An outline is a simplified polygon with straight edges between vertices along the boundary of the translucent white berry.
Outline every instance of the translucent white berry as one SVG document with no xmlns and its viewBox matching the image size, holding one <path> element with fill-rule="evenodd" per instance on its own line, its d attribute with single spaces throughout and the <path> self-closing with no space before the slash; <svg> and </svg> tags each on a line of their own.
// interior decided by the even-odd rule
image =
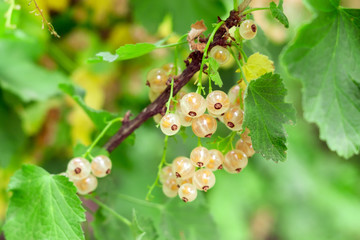
<svg viewBox="0 0 360 240">
<path fill-rule="evenodd" d="M 155 114 L 153 118 L 156 124 L 159 124 L 163 116 L 160 114 L 156 114 L 156 116 Z"/>
<path fill-rule="evenodd" d="M 218 169 L 222 169 L 223 167 L 222 165 L 224 161 L 224 157 L 222 153 L 218 150 L 214 149 L 210 150 L 209 151 L 210 157 L 209 162 L 206 166 L 206 168 L 210 169 L 210 170 L 214 171 Z"/>
<path fill-rule="evenodd" d="M 150 101 L 151 102 L 155 101 L 157 97 L 162 93 L 160 92 L 155 92 L 150 89 L 149 93 L 149 97 Z"/>
<path fill-rule="evenodd" d="M 153 92 L 157 93 L 161 92 L 165 90 L 167 86 L 168 75 L 167 74 L 164 70 L 159 68 L 155 68 L 150 71 L 149 72 L 147 75 L 147 80 L 150 87 Z"/>
<path fill-rule="evenodd" d="M 238 131 L 242 129 L 243 115 L 243 111 L 239 108 L 241 107 L 232 107 L 224 114 L 223 119 L 223 120 L 225 124 L 229 129 L 234 131 Z"/>
<path fill-rule="evenodd" d="M 257 27 L 254 21 L 252 20 L 245 20 L 245 21 L 241 23 L 239 30 L 241 37 L 247 40 L 253 39 L 256 36 L 257 32 Z"/>
<path fill-rule="evenodd" d="M 166 180 L 167 179 L 171 177 L 174 177 L 174 174 L 173 174 L 171 166 L 166 166 L 163 168 L 162 169 L 160 173 L 159 179 L 161 183 L 164 183 Z"/>
<path fill-rule="evenodd" d="M 102 155 L 98 155 L 100 156 L 97 156 L 92 160 L 91 165 L 92 174 L 97 177 L 102 178 L 100 177 L 104 177 L 109 174 L 110 174 L 112 166 L 112 163 L 109 157 Z"/>
<path fill-rule="evenodd" d="M 203 114 L 203 115 L 199 117 L 194 119 L 192 123 L 192 129 L 195 135 L 202 138 L 205 137 L 211 137 L 214 132 L 216 131 L 217 127 L 217 122 L 215 118 L 207 114 Z"/>
<path fill-rule="evenodd" d="M 168 198 L 172 198 L 176 196 L 177 196 L 178 192 L 178 188 L 175 189 L 177 190 L 172 190 L 172 189 L 165 185 L 162 185 L 162 190 L 165 196 L 170 197 Z"/>
<path fill-rule="evenodd" d="M 230 103 L 228 95 L 222 91 L 217 90 L 208 94 L 207 99 L 206 97 L 207 108 L 209 112 L 210 113 L 216 115 L 220 115 L 224 113 L 229 109 L 230 105 Z"/>
<path fill-rule="evenodd" d="M 200 169 L 196 171 L 193 177 L 193 183 L 196 188 L 200 190 L 206 191 L 214 186 L 216 180 L 215 177 L 214 173 L 209 169 L 205 169 Z"/>
<path fill-rule="evenodd" d="M 184 179 L 178 178 L 176 179 L 178 186 L 179 187 L 184 184 L 187 183 L 193 184 L 192 183 L 192 178 Z"/>
<path fill-rule="evenodd" d="M 181 98 L 180 103 L 180 107 L 184 115 L 188 116 L 193 118 L 201 116 L 205 112 L 206 108 L 206 102 L 204 98 L 199 94 L 194 92 L 185 95 Z"/>
<path fill-rule="evenodd" d="M 242 169 L 246 167 L 248 162 L 248 159 L 245 153 L 240 150 L 235 149 L 228 152 L 225 156 L 224 162 L 223 165 L 225 170 L 230 173 L 239 173 Z"/>
<path fill-rule="evenodd" d="M 240 105 L 243 101 L 245 91 L 242 91 L 242 97 L 240 97 L 240 91 L 241 87 L 239 85 L 235 85 L 229 90 L 228 95 L 231 107 L 232 106 L 240 106 Z"/>
<path fill-rule="evenodd" d="M 197 191 L 196 187 L 192 184 L 188 183 L 181 185 L 178 191 L 178 194 L 180 198 L 181 199 L 185 202 L 191 202 L 196 199 L 197 195 Z"/>
<path fill-rule="evenodd" d="M 190 159 L 185 157 L 178 157 L 176 158 L 175 158 L 172 164 L 172 170 L 176 177 L 179 178 L 186 179 L 191 178 L 194 174 L 195 172 L 195 168 Z"/>
<path fill-rule="evenodd" d="M 165 114 L 167 115 L 163 116 L 160 122 L 160 127 L 162 131 L 165 135 L 171 136 L 177 133 L 180 129 L 181 125 L 179 117 L 175 114 L 171 113 L 169 114 Z"/>
<path fill-rule="evenodd" d="M 181 107 L 177 107 L 175 113 L 177 115 L 178 115 L 181 125 L 185 127 L 191 126 L 193 120 L 194 119 L 188 116 L 184 115 L 180 108 Z"/>
<path fill-rule="evenodd" d="M 252 157 L 255 153 L 254 148 L 253 150 L 252 144 L 249 144 L 242 139 L 239 139 L 236 144 L 236 149 L 240 150 L 244 152 L 248 158 Z"/>
<path fill-rule="evenodd" d="M 200 146 L 193 149 L 190 155 L 190 159 L 193 165 L 197 167 L 202 167 L 209 163 L 210 157 L 210 155 L 208 149 Z"/>
<path fill-rule="evenodd" d="M 214 46 L 210 51 L 209 55 L 217 61 L 220 65 L 227 63 L 230 58 L 230 52 L 225 48 L 221 46 L 217 45 L 218 46 Z"/>
<path fill-rule="evenodd" d="M 68 164 L 67 169 L 67 173 L 70 180 L 74 180 L 74 181 L 86 178 L 87 177 L 88 177 L 91 171 L 91 166 L 88 160 L 84 159 L 86 158 L 76 157 L 78 158 L 73 158 Z"/>
<path fill-rule="evenodd" d="M 170 75 L 174 76 L 175 74 L 175 65 L 173 63 L 169 63 L 164 65 L 163 64 L 162 69 L 169 75 Z M 179 66 L 178 69 L 177 74 L 181 73 L 181 70 Z"/>
<path fill-rule="evenodd" d="M 87 176 L 87 177 L 80 180 L 78 180 L 74 181 L 74 185 L 76 186 L 78 194 L 85 195 L 93 191 L 97 188 L 98 182 L 96 177 L 91 174 Z"/>
</svg>

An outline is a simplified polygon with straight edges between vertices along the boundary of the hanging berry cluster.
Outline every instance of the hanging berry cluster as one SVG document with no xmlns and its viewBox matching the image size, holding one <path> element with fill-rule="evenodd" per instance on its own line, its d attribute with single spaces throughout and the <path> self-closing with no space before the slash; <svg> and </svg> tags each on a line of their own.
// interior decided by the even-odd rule
<svg viewBox="0 0 360 240">
<path fill-rule="evenodd" d="M 227 94 L 220 90 L 213 91 L 209 87 L 209 94 L 204 98 L 201 94 L 203 90 L 202 86 L 198 84 L 198 88 L 197 92 L 186 93 L 182 91 L 175 96 L 170 95 L 166 111 L 163 115 L 159 114 L 154 116 L 154 120 L 160 125 L 161 130 L 165 135 L 170 136 L 175 135 L 180 130 L 181 126 L 186 127 L 191 126 L 194 134 L 200 138 L 210 138 L 216 132 L 218 121 L 222 122 L 226 127 L 236 133 L 240 134 L 241 138 L 237 141 L 235 149 L 231 149 L 224 156 L 222 152 L 216 149 L 209 150 L 203 146 L 199 146 L 193 149 L 189 157 L 182 156 L 175 158 L 171 164 L 163 168 L 159 174 L 159 179 L 162 184 L 162 189 L 164 194 L 169 197 L 174 197 L 178 195 L 184 202 L 190 202 L 196 199 L 198 190 L 205 192 L 214 186 L 215 182 L 215 178 L 214 171 L 224 169 L 230 173 L 238 173 L 247 166 L 248 160 L 255 152 L 249 135 L 250 131 L 242 128 L 243 118 L 243 107 L 244 93 L 246 89 L 246 85 L 242 80 L 241 84 L 237 84 L 231 88 Z M 176 73 L 174 64 L 167 64 L 161 68 L 151 70 L 147 76 L 147 84 L 150 88 L 149 98 L 152 102 L 169 84 L 169 81 L 175 77 Z M 229 61 L 231 55 L 228 49 L 222 46 L 216 45 L 209 52 L 209 56 L 215 59 L 219 65 L 223 65 Z M 237 30 L 242 38 L 248 40 L 254 38 L 258 29 L 252 20 L 244 20 Z M 177 103 L 172 105 L 169 103 Z"/>
<path fill-rule="evenodd" d="M 97 188 L 98 183 L 97 178 L 101 178 L 106 176 L 111 173 L 112 164 L 111 160 L 107 156 L 99 155 L 92 159 L 91 163 L 85 158 L 81 157 L 77 157 L 70 160 L 68 164 L 66 173 L 63 174 L 68 177 L 70 181 L 72 181 L 77 189 L 77 192 L 82 195 L 85 195 L 93 191 Z"/>
</svg>

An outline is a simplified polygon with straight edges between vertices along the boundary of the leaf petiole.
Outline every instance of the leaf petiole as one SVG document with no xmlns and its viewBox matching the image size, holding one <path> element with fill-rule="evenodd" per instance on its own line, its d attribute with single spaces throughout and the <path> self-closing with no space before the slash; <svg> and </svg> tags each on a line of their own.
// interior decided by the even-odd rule
<svg viewBox="0 0 360 240">
<path fill-rule="evenodd" d="M 263 8 L 253 8 L 246 10 L 242 12 L 242 15 L 245 15 L 255 11 L 264 10 L 270 10 L 270 8 L 269 7 L 265 7 Z"/>
</svg>

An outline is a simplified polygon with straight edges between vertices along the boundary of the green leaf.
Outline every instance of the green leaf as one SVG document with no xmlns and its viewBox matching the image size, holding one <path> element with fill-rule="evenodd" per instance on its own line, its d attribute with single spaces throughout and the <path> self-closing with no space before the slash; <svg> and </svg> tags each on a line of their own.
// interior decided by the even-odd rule
<svg viewBox="0 0 360 240">
<path fill-rule="evenodd" d="M 0 133 L 0 150 L 1 154 L 0 161 L 0 168 L 6 168 L 15 154 L 17 154 L 24 142 L 25 138 L 24 132 L 22 131 L 21 124 L 19 117 L 0 100 L 0 117 Z"/>
<path fill-rule="evenodd" d="M 207 60 L 207 61 L 209 65 L 209 69 L 208 73 L 209 77 L 214 83 L 216 85 L 220 87 L 224 86 L 223 85 L 223 83 L 219 74 L 218 69 L 220 65 L 219 64 L 214 58 L 210 57 Z"/>
<path fill-rule="evenodd" d="M 326 141 L 330 149 L 337 152 L 341 156 L 348 158 L 355 154 L 359 154 L 360 142 L 360 90 L 359 86 L 360 80 L 360 37 L 360 10 L 342 9 L 336 12 L 319 14 L 312 22 L 304 26 L 299 32 L 294 42 L 288 47 L 283 56 L 283 60 L 288 70 L 293 76 L 302 80 L 304 87 L 303 103 L 304 115 L 307 121 L 316 123 L 320 129 L 320 138 Z"/>
<path fill-rule="evenodd" d="M 283 125 L 296 122 L 295 111 L 291 104 L 285 103 L 284 99 L 287 92 L 278 74 L 267 73 L 256 80 L 251 81 L 246 89 L 244 121 L 243 126 L 249 128 L 254 149 L 266 159 L 270 159 L 276 162 L 286 160 L 286 133 Z"/>
<path fill-rule="evenodd" d="M 104 61 L 109 62 L 113 62 L 118 59 L 118 55 L 117 54 L 113 54 L 109 52 L 101 52 L 97 53 L 95 58 L 90 58 L 88 61 L 91 63 L 96 62 L 100 62 Z"/>
<path fill-rule="evenodd" d="M 270 10 L 273 17 L 279 20 L 280 24 L 281 23 L 287 28 L 289 27 L 289 23 L 287 18 L 285 14 L 283 12 L 282 5 L 282 1 L 280 1 L 279 4 L 279 6 L 275 5 L 277 4 L 273 2 L 270 3 Z"/>
<path fill-rule="evenodd" d="M 116 52 L 118 56 L 118 60 L 123 60 L 135 58 L 146 54 L 149 53 L 154 50 L 158 47 L 156 44 L 146 43 L 139 43 L 135 44 L 127 44 L 117 49 Z"/>
<path fill-rule="evenodd" d="M 82 108 L 92 121 L 95 125 L 98 130 L 101 130 L 106 126 L 109 121 L 117 117 L 118 117 L 118 115 L 102 110 L 96 110 L 86 105 L 83 98 L 84 96 L 84 91 L 78 87 L 77 87 L 70 83 L 61 83 L 63 84 L 59 84 L 59 88 L 65 93 L 66 93 L 71 96 L 78 105 Z M 119 124 L 114 124 L 107 133 L 110 135 L 119 128 Z"/>
<path fill-rule="evenodd" d="M 9 186 L 9 190 L 13 192 L 7 214 L 7 219 L 4 228 L 6 239 L 11 240 L 21 240 L 25 239 L 30 240 L 43 240 L 47 239 L 58 240 L 66 240 L 85 239 L 81 227 L 81 222 L 85 221 L 85 210 L 82 208 L 80 200 L 76 194 L 76 188 L 66 177 L 57 175 L 51 175 L 42 168 L 32 165 L 24 165 L 11 179 Z"/>
<path fill-rule="evenodd" d="M 46 100 L 55 95 L 60 93 L 57 87 L 59 83 L 68 81 L 65 75 L 58 71 L 51 71 L 37 65 L 33 59 L 28 55 L 34 54 L 28 50 L 24 50 L 23 42 L 15 42 L 7 40 L 0 40 L 0 51 L 2 56 L 7 56 L 0 58 L 0 87 L 18 96 L 22 101 L 26 102 L 42 100 Z"/>
<path fill-rule="evenodd" d="M 311 8 L 316 11 L 327 12 L 331 12 L 336 11 L 340 3 L 340 0 L 305 0 L 305 3 Z"/>
<path fill-rule="evenodd" d="M 154 240 L 158 238 L 158 235 L 152 220 L 147 218 L 141 217 L 139 218 L 136 213 L 135 209 L 133 209 L 133 218 L 131 228 L 134 238 L 134 239 L 139 240 Z"/>
</svg>

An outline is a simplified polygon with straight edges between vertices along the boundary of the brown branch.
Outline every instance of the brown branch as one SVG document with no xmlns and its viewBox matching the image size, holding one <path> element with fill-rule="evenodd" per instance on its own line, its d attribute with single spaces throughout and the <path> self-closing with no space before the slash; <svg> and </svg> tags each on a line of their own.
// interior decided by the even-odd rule
<svg viewBox="0 0 360 240">
<path fill-rule="evenodd" d="M 166 90 L 153 102 L 146 107 L 132 120 L 128 121 L 124 121 L 121 127 L 117 133 L 112 137 L 109 140 L 104 147 L 111 153 L 115 148 L 148 119 L 153 116 L 161 112 L 169 98 L 170 92 L 170 86 L 168 86 Z M 174 82 L 173 94 L 176 95 L 180 90 L 184 86 L 188 83 L 193 75 L 200 70 L 201 62 L 203 55 L 204 54 L 198 51 L 195 51 L 190 54 L 188 58 L 185 62 L 187 67 L 181 74 L 181 75 L 176 78 Z M 224 25 L 218 29 L 215 34 L 214 39 L 210 46 L 209 50 L 216 45 L 227 45 L 227 30 L 234 26 L 239 26 L 242 19 L 238 11 L 231 11 L 229 17 L 225 21 Z"/>
<path fill-rule="evenodd" d="M 48 21 L 47 20 L 44 15 L 43 12 L 42 8 L 41 10 L 36 1 L 37 0 L 30 0 L 28 4 L 29 5 L 32 3 L 30 2 L 34 2 L 35 7 L 38 12 L 38 13 L 42 18 L 43 27 L 45 23 L 46 24 L 51 35 L 53 35 L 58 38 L 60 38 L 60 37 L 56 31 L 55 30 L 52 24 Z"/>
</svg>

